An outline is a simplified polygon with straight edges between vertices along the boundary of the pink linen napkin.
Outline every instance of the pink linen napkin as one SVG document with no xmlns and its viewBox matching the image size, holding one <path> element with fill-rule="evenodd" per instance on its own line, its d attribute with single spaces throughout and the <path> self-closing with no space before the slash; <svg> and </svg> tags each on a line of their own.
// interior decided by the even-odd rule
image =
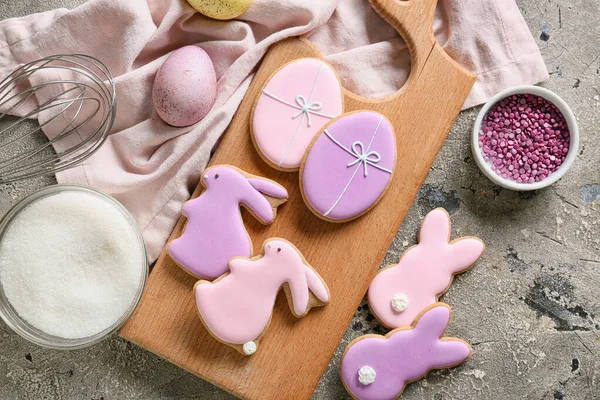
<svg viewBox="0 0 600 400">
<path fill-rule="evenodd" d="M 514 0 L 439 0 L 433 27 L 435 37 L 446 52 L 463 66 L 477 75 L 477 81 L 462 109 L 483 103 L 498 92 L 511 86 L 537 83 L 548 79 L 548 72 L 539 50 Z M 407 46 L 394 28 L 382 21 L 366 0 L 340 0 L 335 12 L 326 24 L 320 27 L 309 37 L 320 49 L 339 74 L 346 88 L 364 96 L 379 97 L 393 92 L 404 84 L 410 70 L 410 56 Z"/>
<path fill-rule="evenodd" d="M 188 199 L 210 157 L 211 152 L 232 118 L 250 83 L 253 71 L 270 45 L 287 37 L 313 34 L 309 37 L 324 53 L 340 74 L 346 87 L 362 95 L 377 97 L 393 92 L 405 82 L 410 64 L 410 57 L 400 36 L 380 19 L 365 0 L 256 0 L 247 12 L 236 21 L 216 21 L 198 14 L 183 0 L 93 0 L 73 10 L 62 9 L 0 22 L 0 77 L 5 76 L 19 64 L 57 53 L 84 53 L 98 58 L 107 64 L 115 77 L 118 99 L 117 118 L 111 135 L 101 150 L 79 167 L 57 174 L 58 182 L 86 184 L 100 189 L 114 196 L 130 210 L 143 231 L 151 262 L 158 257 L 180 214 L 182 204 Z M 451 56 L 478 75 L 478 81 L 464 107 L 478 104 L 505 87 L 517 84 L 531 84 L 546 79 L 547 72 L 538 49 L 513 0 L 441 0 L 434 28 L 437 39 Z M 212 57 L 218 77 L 218 95 L 214 107 L 204 120 L 192 127 L 174 128 L 162 122 L 153 109 L 151 99 L 152 82 L 156 71 L 172 51 L 188 44 L 198 44 Z"/>
</svg>

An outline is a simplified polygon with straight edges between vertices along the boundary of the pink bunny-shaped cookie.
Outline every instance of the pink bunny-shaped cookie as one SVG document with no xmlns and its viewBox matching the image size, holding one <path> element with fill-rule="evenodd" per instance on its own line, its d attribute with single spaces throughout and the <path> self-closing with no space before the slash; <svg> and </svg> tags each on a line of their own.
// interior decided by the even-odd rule
<svg viewBox="0 0 600 400">
<path fill-rule="evenodd" d="M 198 278 L 212 280 L 228 272 L 228 263 L 231 258 L 239 256 L 246 257 L 252 256 L 252 244 L 244 225 L 240 211 L 240 204 L 249 210 L 261 223 L 268 224 L 274 221 L 277 206 L 287 201 L 288 194 L 285 188 L 273 181 L 248 174 L 232 166 L 220 165 L 208 169 L 204 171 L 201 181 L 206 189 L 198 198 L 188 201 L 183 207 L 182 212 L 188 219 L 182 235 L 169 244 L 168 253 L 174 261 L 188 272 Z"/>
<path fill-rule="evenodd" d="M 440 296 L 448 290 L 455 274 L 463 272 L 474 266 L 484 250 L 484 244 L 480 239 L 472 237 L 461 238 L 450 242 L 450 217 L 444 209 L 439 208 L 428 213 L 423 222 L 419 234 L 419 243 L 405 252 L 397 265 L 393 265 L 383 269 L 375 276 L 368 290 L 368 302 L 373 313 L 386 327 L 393 328 L 408 326 L 423 309 L 437 302 Z"/>
<path fill-rule="evenodd" d="M 259 340 L 268 327 L 277 295 L 282 285 L 285 290 L 291 310 L 296 317 L 303 317 L 313 306 L 321 306 L 328 302 L 330 297 L 329 291 L 323 280 L 308 264 L 297 248 L 286 240 L 274 238 L 267 240 L 263 246 L 264 255 L 253 258 L 234 258 L 229 262 L 230 272 L 213 282 L 199 281 L 194 288 L 196 303 L 201 320 L 216 339 L 235 348 L 243 354 L 250 355 L 256 351 Z"/>
<path fill-rule="evenodd" d="M 451 317 L 450 307 L 443 303 L 436 303 L 423 311 L 413 323 L 411 327 L 403 327 L 392 331 L 385 336 L 375 335 L 366 335 L 358 338 L 349 344 L 342 357 L 340 368 L 341 377 L 345 387 L 355 400 L 389 400 L 398 398 L 402 393 L 407 383 L 420 379 L 431 370 L 454 367 L 471 357 L 472 349 L 468 344 L 460 339 L 443 337 Z"/>
</svg>

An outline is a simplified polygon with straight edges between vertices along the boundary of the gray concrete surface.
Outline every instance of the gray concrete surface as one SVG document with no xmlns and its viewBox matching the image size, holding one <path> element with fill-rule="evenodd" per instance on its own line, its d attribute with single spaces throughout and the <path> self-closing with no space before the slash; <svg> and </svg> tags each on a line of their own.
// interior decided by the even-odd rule
<svg viewBox="0 0 600 400">
<path fill-rule="evenodd" d="M 478 266 L 457 278 L 450 291 L 442 299 L 453 306 L 455 316 L 448 333 L 470 341 L 474 350 L 473 358 L 459 368 L 431 373 L 424 379 L 407 387 L 403 399 L 600 399 L 600 172 L 598 168 L 600 150 L 596 143 L 600 121 L 600 2 L 596 0 L 521 0 L 519 4 L 532 32 L 538 41 L 552 76 L 545 86 L 559 93 L 572 107 L 579 121 L 582 135 L 581 151 L 571 172 L 551 188 L 532 193 L 514 193 L 495 186 L 480 174 L 471 157 L 468 140 L 477 109 L 462 113 L 387 255 L 384 264 L 397 262 L 403 250 L 414 243 L 420 219 L 433 207 L 444 206 L 453 215 L 453 235 L 466 234 L 482 237 L 487 245 L 487 251 Z M 89 349 L 71 352 L 58 352 L 41 349 L 25 342 L 0 323 L 0 399 L 228 399 L 227 394 L 144 350 L 116 337 Z M 339 358 L 346 344 L 360 334 L 384 331 L 362 304 L 314 394 L 314 399 L 339 399 L 348 398 L 339 380 Z M 0 18 L 22 15 L 28 12 L 74 5 L 84 0 L 4 1 L 0 5 Z M 0 187 L 0 216 L 12 204 L 42 186 L 52 183 L 52 177 Z"/>
</svg>

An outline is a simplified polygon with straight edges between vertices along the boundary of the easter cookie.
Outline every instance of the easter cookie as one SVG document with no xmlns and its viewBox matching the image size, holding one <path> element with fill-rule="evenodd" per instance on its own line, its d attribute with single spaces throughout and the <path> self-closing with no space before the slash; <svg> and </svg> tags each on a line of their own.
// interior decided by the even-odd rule
<svg viewBox="0 0 600 400">
<path fill-rule="evenodd" d="M 182 235 L 168 244 L 168 253 L 174 261 L 186 271 L 198 278 L 212 280 L 228 272 L 228 263 L 231 258 L 240 256 L 245 257 L 252 257 L 252 244 L 244 225 L 240 210 L 240 205 L 244 207 L 263 224 L 271 224 L 275 219 L 277 207 L 287 201 L 288 194 L 285 188 L 271 180 L 251 175 L 235 167 L 227 165 L 219 165 L 206 169 L 200 178 L 205 190 L 200 196 L 185 203 L 182 210 L 187 219 Z"/>
<path fill-rule="evenodd" d="M 252 137 L 254 145 L 261 156 L 268 164 L 277 169 L 287 171 L 294 171 L 298 170 L 306 150 L 316 134 L 330 121 L 341 114 L 343 110 L 343 97 L 341 84 L 333 68 L 324 61 L 313 58 L 301 58 L 286 65 L 273 74 L 263 88 L 253 109 L 252 122 Z"/>
<path fill-rule="evenodd" d="M 187 0 L 190 5 L 197 11 L 211 18 L 221 20 L 229 20 L 237 17 L 247 11 L 253 0 Z"/>
<path fill-rule="evenodd" d="M 382 198 L 391 180 L 396 160 L 396 147 L 394 131 L 390 123 L 383 115 L 369 111 L 359 111 L 343 115 L 328 125 L 314 140 L 304 158 L 300 171 L 300 182 L 303 199 L 311 211 L 321 218 L 331 222 L 344 222 L 357 218 L 366 213 Z"/>
<path fill-rule="evenodd" d="M 375 335 L 366 335 L 358 338 L 349 344 L 341 358 L 340 372 L 344 386 L 354 399 L 363 400 L 391 400 L 400 397 L 406 385 L 423 377 L 431 370 L 449 368 L 459 365 L 471 356 L 473 350 L 466 342 L 455 338 L 443 337 L 451 317 L 451 308 L 443 303 L 436 303 L 423 311 L 410 327 L 399 328 L 392 331 L 385 336 Z"/>
<path fill-rule="evenodd" d="M 450 242 L 450 217 L 444 209 L 438 208 L 427 214 L 419 230 L 419 243 L 406 251 L 398 263 L 382 269 L 371 282 L 368 293 L 368 301 L 371 310 L 384 325 L 390 328 L 408 326 L 423 309 L 437 302 L 440 296 L 448 290 L 454 276 L 473 267 L 483 253 L 485 246 L 480 239 L 472 237 L 463 237 Z"/>
<path fill-rule="evenodd" d="M 243 354 L 250 355 L 256 351 L 261 338 L 269 326 L 273 309 L 278 292 L 283 286 L 291 312 L 298 318 L 307 314 L 311 308 L 325 305 L 330 299 L 329 291 L 324 281 L 308 263 L 296 247 L 284 239 L 274 238 L 266 241 L 263 245 L 263 254 L 251 259 L 238 257 L 229 262 L 230 272 L 213 282 L 199 281 L 194 288 L 195 299 L 199 315 L 204 325 L 216 339 L 234 348 Z"/>
<path fill-rule="evenodd" d="M 215 102 L 217 87 L 216 73 L 211 59 L 204 50 L 196 46 L 185 46 L 173 52 L 159 69 L 155 77 L 152 92 L 154 106 L 162 120 L 171 125 L 181 127 L 193 125 L 202 120 L 208 113 Z"/>
</svg>

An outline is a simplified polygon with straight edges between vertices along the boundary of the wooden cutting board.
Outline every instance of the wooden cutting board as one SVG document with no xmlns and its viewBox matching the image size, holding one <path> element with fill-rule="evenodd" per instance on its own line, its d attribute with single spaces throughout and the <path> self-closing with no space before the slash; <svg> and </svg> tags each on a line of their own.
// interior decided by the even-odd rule
<svg viewBox="0 0 600 400">
<path fill-rule="evenodd" d="M 274 179 L 289 190 L 289 201 L 279 208 L 276 222 L 269 226 L 262 225 L 244 211 L 243 217 L 257 254 L 266 238 L 282 237 L 295 244 L 328 284 L 331 291 L 331 302 L 324 307 L 312 310 L 306 317 L 297 320 L 291 313 L 282 290 L 277 300 L 270 326 L 256 354 L 246 357 L 214 339 L 206 330 L 197 316 L 192 291 L 196 279 L 188 275 L 163 251 L 151 275 L 139 307 L 121 331 L 121 336 L 171 362 L 239 397 L 251 399 L 301 399 L 310 397 L 345 331 L 429 170 L 474 82 L 475 78 L 448 57 L 435 41 L 431 30 L 436 0 L 370 0 L 377 12 L 403 35 L 412 53 L 412 69 L 407 83 L 399 92 L 381 99 L 367 99 L 345 90 L 345 111 L 372 110 L 383 114 L 393 123 L 397 137 L 397 162 L 388 192 L 368 214 L 352 222 L 341 224 L 325 222 L 311 213 L 302 200 L 297 173 L 286 173 L 270 168 L 257 153 L 252 143 L 249 129 L 251 109 L 267 79 L 281 66 L 297 58 L 321 56 L 318 50 L 306 40 L 295 38 L 274 45 L 265 57 L 241 105 L 210 164 L 230 164 L 254 174 Z M 170 239 L 181 235 L 185 220 L 181 217 Z M 203 189 L 200 185 L 192 196 L 197 197 Z"/>
</svg>

